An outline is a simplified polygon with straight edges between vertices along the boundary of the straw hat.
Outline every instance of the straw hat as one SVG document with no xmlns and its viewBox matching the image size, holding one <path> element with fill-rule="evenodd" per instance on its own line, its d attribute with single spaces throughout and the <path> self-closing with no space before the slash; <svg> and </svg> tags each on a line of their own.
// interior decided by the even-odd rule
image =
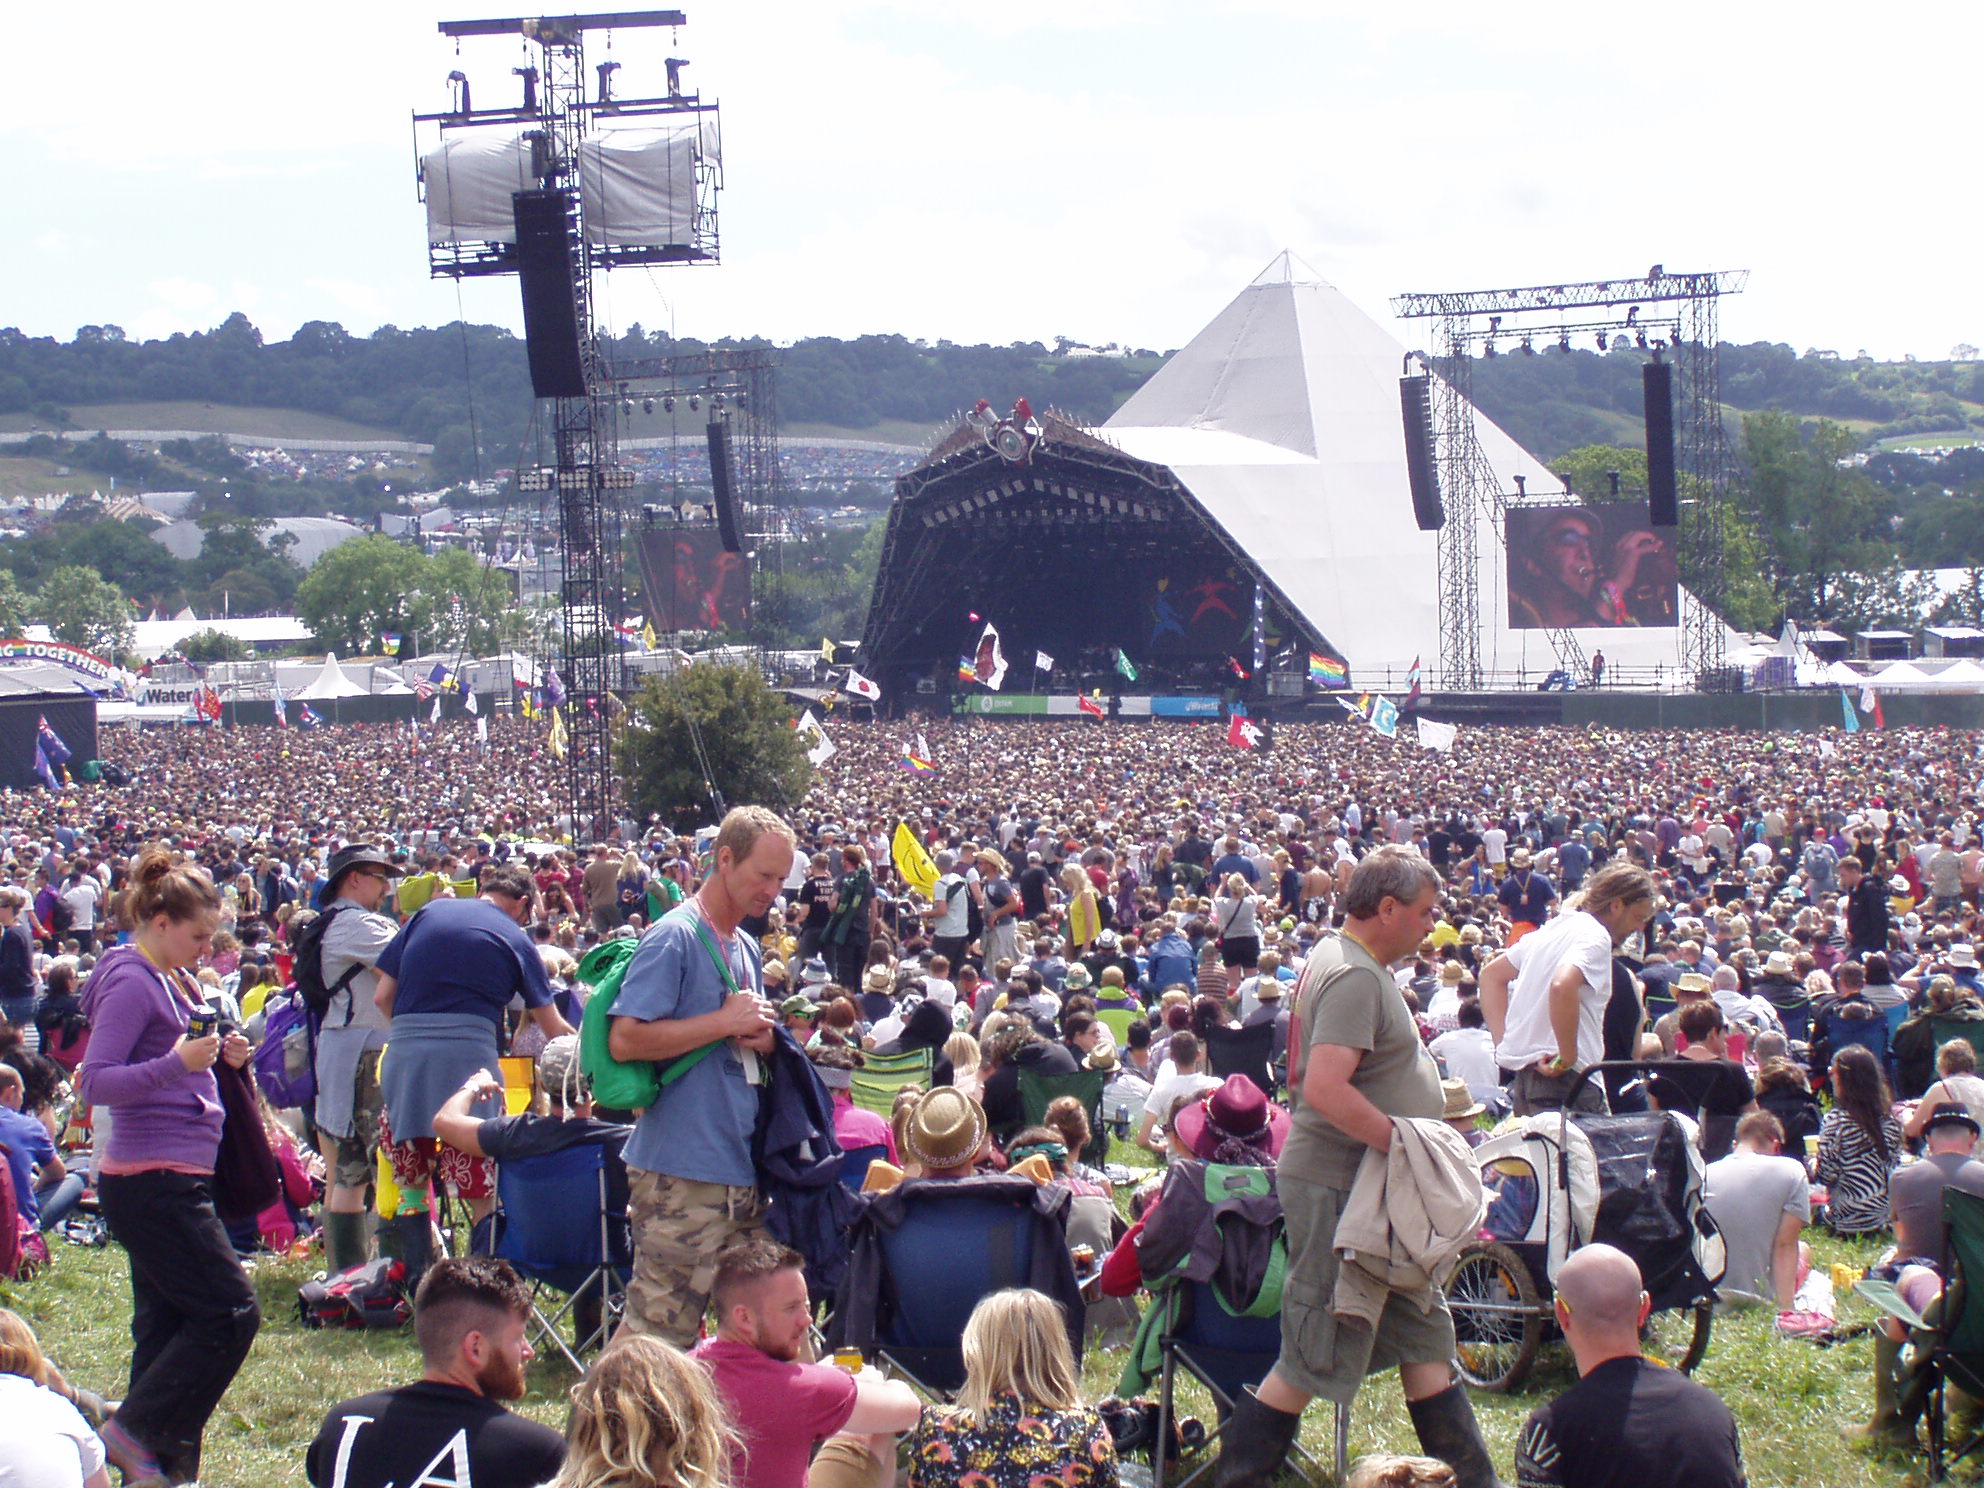
<svg viewBox="0 0 1984 1488">
<path fill-rule="evenodd" d="M 864 975 L 863 982 L 864 991 L 871 993 L 888 994 L 894 990 L 894 973 L 886 963 L 878 963 L 869 967 Z"/>
<path fill-rule="evenodd" d="M 1487 1108 L 1473 1097 L 1465 1080 L 1457 1078 L 1447 1078 L 1440 1082 L 1445 1105 L 1442 1120 L 1449 1121 L 1471 1119 L 1484 1114 Z"/>
<path fill-rule="evenodd" d="M 1780 950 L 1771 952 L 1765 961 L 1765 974 L 1775 976 L 1787 976 L 1792 974 L 1794 969 L 1793 958 L 1787 953 Z"/>
<path fill-rule="evenodd" d="M 917 1105 L 903 1137 L 906 1153 L 925 1169 L 947 1170 L 966 1165 L 986 1142 L 987 1120 L 979 1103 L 952 1087 L 939 1087 L 927 1093 Z"/>
<path fill-rule="evenodd" d="M 1951 946 L 1945 958 L 1948 964 L 1954 967 L 1966 969 L 1976 969 L 1979 963 L 1975 947 L 1968 943 L 1958 943 Z"/>
</svg>

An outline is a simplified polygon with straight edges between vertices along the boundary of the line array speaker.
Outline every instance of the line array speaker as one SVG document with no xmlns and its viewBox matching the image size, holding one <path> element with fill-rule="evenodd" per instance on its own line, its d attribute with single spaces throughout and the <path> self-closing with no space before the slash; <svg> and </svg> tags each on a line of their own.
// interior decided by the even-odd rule
<svg viewBox="0 0 1984 1488">
<path fill-rule="evenodd" d="M 578 398 L 587 393 L 580 348 L 573 277 L 575 267 L 563 193 L 547 190 L 516 192 L 513 200 L 528 363 L 534 395 L 539 398 Z"/>
<path fill-rule="evenodd" d="M 722 545 L 726 552 L 741 553 L 743 549 L 740 523 L 732 488 L 727 425 L 720 420 L 711 420 L 707 426 L 706 433 L 714 502 Z"/>
<path fill-rule="evenodd" d="M 1644 421 L 1648 468 L 1649 523 L 1656 527 L 1672 527 L 1678 524 L 1673 415 L 1672 366 L 1666 363 L 1648 362 L 1643 368 Z"/>
<path fill-rule="evenodd" d="M 1400 397 L 1408 477 L 1416 522 L 1421 531 L 1437 531 L 1444 526 L 1445 515 L 1437 478 L 1429 376 L 1419 375 L 1400 378 Z"/>
</svg>

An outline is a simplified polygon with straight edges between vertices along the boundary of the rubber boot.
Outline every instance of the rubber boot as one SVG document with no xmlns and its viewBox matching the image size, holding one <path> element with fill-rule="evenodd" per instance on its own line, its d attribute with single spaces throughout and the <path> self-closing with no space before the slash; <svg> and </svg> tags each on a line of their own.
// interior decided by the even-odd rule
<svg viewBox="0 0 1984 1488">
<path fill-rule="evenodd" d="M 1914 1421 L 1902 1419 L 1896 1374 L 1903 1345 L 1889 1338 L 1883 1329 L 1876 1328 L 1873 1334 L 1873 1382 L 1874 1408 L 1871 1422 L 1844 1427 L 1842 1434 L 1847 1441 L 1878 1449 L 1889 1448 L 1913 1449 L 1917 1444 Z"/>
<path fill-rule="evenodd" d="M 425 1210 L 400 1214 L 392 1223 L 398 1239 L 398 1257 L 404 1265 L 406 1294 L 410 1301 L 415 1296 L 432 1258 L 432 1219 Z"/>
<path fill-rule="evenodd" d="M 331 1275 L 362 1265 L 368 1258 L 368 1239 L 365 1216 L 361 1214 L 326 1211 L 322 1217 L 325 1249 L 325 1269 Z"/>
<path fill-rule="evenodd" d="M 1262 1403 L 1251 1388 L 1242 1391 L 1221 1437 L 1221 1449 L 1214 1468 L 1214 1488 L 1268 1488 L 1280 1470 L 1301 1426 L 1301 1414 L 1282 1411 Z"/>
<path fill-rule="evenodd" d="M 1409 1415 L 1423 1451 L 1447 1464 L 1454 1471 L 1456 1488 L 1503 1488 L 1477 1425 L 1465 1387 L 1457 1381 L 1444 1390 L 1423 1400 L 1406 1402 Z"/>
</svg>

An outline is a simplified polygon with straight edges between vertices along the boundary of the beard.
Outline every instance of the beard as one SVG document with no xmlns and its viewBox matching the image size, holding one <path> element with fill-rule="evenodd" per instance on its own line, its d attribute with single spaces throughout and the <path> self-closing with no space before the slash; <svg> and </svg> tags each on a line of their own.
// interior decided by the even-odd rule
<svg viewBox="0 0 1984 1488">
<path fill-rule="evenodd" d="M 523 1363 L 498 1354 L 492 1355 L 476 1374 L 477 1387 L 485 1398 L 496 1400 L 511 1401 L 522 1399 L 527 1392 L 527 1383 Z"/>
</svg>

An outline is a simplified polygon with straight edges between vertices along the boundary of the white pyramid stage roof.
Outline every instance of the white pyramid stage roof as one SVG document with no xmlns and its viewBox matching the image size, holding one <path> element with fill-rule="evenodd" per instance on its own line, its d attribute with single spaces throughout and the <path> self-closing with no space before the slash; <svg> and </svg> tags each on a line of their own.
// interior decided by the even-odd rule
<svg viewBox="0 0 1984 1488">
<path fill-rule="evenodd" d="M 1349 664 L 1353 674 L 1408 668 L 1416 658 L 1436 672 L 1440 653 L 1435 534 L 1418 530 L 1410 498 L 1398 390 L 1408 349 L 1291 254 L 1284 253 L 1128 400 L 1099 432 L 1128 455 L 1168 467 L 1206 512 Z M 1522 671 L 1539 678 L 1558 664 L 1546 631 L 1509 628 L 1502 540 L 1484 513 L 1477 538 L 1483 669 L 1491 675 Z M 1603 650 L 1610 666 L 1685 668 L 1685 626 L 1665 629 L 1595 628 L 1581 633 L 1587 650 Z M 1479 442 L 1504 491 L 1521 475 L 1534 493 L 1559 486 L 1545 464 L 1477 411 Z"/>
<path fill-rule="evenodd" d="M 320 670 L 306 685 L 290 695 L 296 700 L 309 701 L 368 696 L 368 689 L 351 678 L 341 667 L 335 652 L 327 654 Z"/>
</svg>

